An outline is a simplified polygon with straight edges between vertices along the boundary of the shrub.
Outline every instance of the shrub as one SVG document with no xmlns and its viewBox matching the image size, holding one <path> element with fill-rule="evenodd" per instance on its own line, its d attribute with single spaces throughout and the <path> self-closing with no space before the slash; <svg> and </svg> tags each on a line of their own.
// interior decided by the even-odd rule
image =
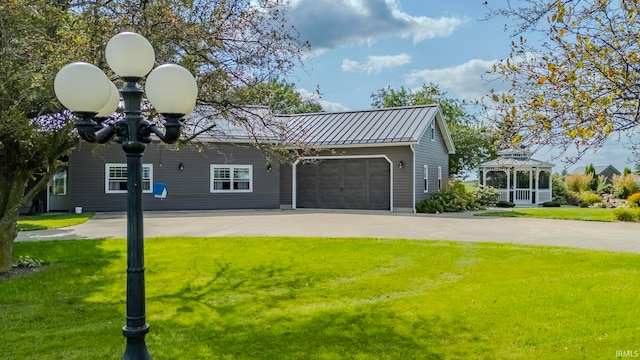
<svg viewBox="0 0 640 360">
<path fill-rule="evenodd" d="M 459 181 L 454 181 L 446 188 L 436 193 L 429 199 L 422 200 L 416 204 L 416 211 L 420 213 L 454 212 L 458 212 L 470 210 L 478 210 L 482 208 L 477 202 L 474 195 L 466 191 L 465 186 Z"/>
<path fill-rule="evenodd" d="M 27 255 L 28 256 L 19 256 L 17 260 L 11 265 L 15 268 L 29 268 L 40 267 L 47 264 L 46 263 L 46 262 L 36 258 L 31 258 L 31 257 Z"/>
<path fill-rule="evenodd" d="M 640 192 L 636 192 L 628 197 L 626 202 L 628 206 L 633 207 L 640 207 Z"/>
<path fill-rule="evenodd" d="M 567 204 L 568 192 L 567 186 L 560 175 L 555 172 L 552 176 L 552 199 L 563 204 Z"/>
<path fill-rule="evenodd" d="M 598 187 L 598 180 L 595 176 L 595 168 L 593 164 L 592 163 L 587 166 L 585 170 L 585 174 L 591 175 L 591 179 L 589 183 L 589 189 L 586 190 L 596 191 Z"/>
<path fill-rule="evenodd" d="M 581 207 L 588 207 L 598 203 L 602 202 L 602 198 L 600 195 L 590 192 L 585 192 L 580 194 L 580 198 L 579 205 Z"/>
<path fill-rule="evenodd" d="M 632 222 L 636 222 L 640 220 L 640 209 L 622 208 L 617 208 L 613 210 L 614 218 L 619 221 Z"/>
<path fill-rule="evenodd" d="M 567 187 L 569 191 L 574 192 L 583 192 L 591 190 L 591 183 L 593 179 L 593 173 L 588 174 L 570 174 L 565 177 L 565 182 Z"/>
<path fill-rule="evenodd" d="M 561 207 L 562 204 L 560 202 L 556 201 L 549 201 L 542 203 L 543 208 L 544 207 Z"/>
<path fill-rule="evenodd" d="M 634 193 L 638 192 L 638 183 L 639 177 L 634 174 L 629 174 L 625 175 L 613 175 L 612 179 L 613 187 L 613 194 L 616 198 L 625 199 Z"/>
<path fill-rule="evenodd" d="M 473 193 L 478 203 L 483 206 L 490 206 L 495 205 L 499 197 L 499 191 L 491 186 L 480 185 L 474 189 Z"/>
<path fill-rule="evenodd" d="M 574 206 L 578 206 L 580 202 L 580 194 L 576 192 L 569 192 L 567 198 L 567 204 Z"/>
<path fill-rule="evenodd" d="M 515 206 L 515 204 L 509 201 L 507 201 L 501 200 L 496 203 L 496 207 L 503 208 L 511 208 Z"/>
</svg>

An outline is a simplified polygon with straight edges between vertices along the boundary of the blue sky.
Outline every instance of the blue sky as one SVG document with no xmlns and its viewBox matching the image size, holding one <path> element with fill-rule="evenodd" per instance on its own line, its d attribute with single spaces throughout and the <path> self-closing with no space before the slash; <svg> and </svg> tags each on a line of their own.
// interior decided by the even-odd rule
<svg viewBox="0 0 640 360">
<path fill-rule="evenodd" d="M 297 69 L 289 81 L 294 81 L 301 94 L 312 94 L 318 86 L 322 95 L 320 101 L 326 111 L 371 109 L 371 94 L 386 86 L 416 88 L 425 83 L 436 83 L 451 97 L 471 101 L 487 93 L 491 87 L 498 89 L 499 84 L 486 82 L 481 76 L 496 62 L 509 56 L 510 32 L 505 30 L 505 18 L 485 20 L 488 10 L 481 0 L 290 0 L 289 18 L 303 38 L 311 42 L 312 48 L 304 67 Z M 627 161 L 628 151 L 612 139 L 596 154 L 589 154 L 576 164 L 593 163 L 597 165 L 613 164 L 621 172 L 625 166 L 634 167 Z M 576 166 L 562 163 L 563 154 L 549 151 L 536 153 L 534 158 L 555 163 L 554 171 L 560 172 L 566 165 L 570 171 Z M 490 8 L 500 7 L 504 0 L 487 0 Z"/>
</svg>

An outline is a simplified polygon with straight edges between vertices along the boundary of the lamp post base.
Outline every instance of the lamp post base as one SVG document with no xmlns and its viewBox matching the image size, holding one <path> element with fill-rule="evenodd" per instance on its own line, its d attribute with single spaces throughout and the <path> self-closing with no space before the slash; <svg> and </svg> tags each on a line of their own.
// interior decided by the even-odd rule
<svg viewBox="0 0 640 360">
<path fill-rule="evenodd" d="M 127 338 L 127 344 L 125 352 L 121 360 L 153 360 L 147 349 L 145 341 L 144 336 L 138 337 L 131 337 Z"/>
</svg>

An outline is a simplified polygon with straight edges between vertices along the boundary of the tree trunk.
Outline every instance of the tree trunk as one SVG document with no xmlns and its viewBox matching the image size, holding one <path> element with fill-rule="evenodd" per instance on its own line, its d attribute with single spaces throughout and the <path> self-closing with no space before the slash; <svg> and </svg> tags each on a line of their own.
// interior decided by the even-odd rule
<svg viewBox="0 0 640 360">
<path fill-rule="evenodd" d="M 0 228 L 0 273 L 8 272 L 12 269 L 13 257 L 13 242 L 17 235 L 16 221 L 10 222 L 3 222 Z"/>
<path fill-rule="evenodd" d="M 0 273 L 11 271 L 12 265 L 13 251 L 13 242 L 17 236 L 17 222 L 21 206 L 24 202 L 24 194 L 27 186 L 29 177 L 26 174 L 20 173 L 13 176 L 0 176 Z"/>
</svg>

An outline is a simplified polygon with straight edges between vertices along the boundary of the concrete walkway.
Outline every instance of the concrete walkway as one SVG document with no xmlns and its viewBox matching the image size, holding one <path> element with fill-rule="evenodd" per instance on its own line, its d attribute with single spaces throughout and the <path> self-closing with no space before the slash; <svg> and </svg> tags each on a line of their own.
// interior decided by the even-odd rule
<svg viewBox="0 0 640 360">
<path fill-rule="evenodd" d="M 640 224 L 619 222 L 615 223 L 514 218 L 479 217 L 469 213 L 432 215 L 416 214 L 392 214 L 385 212 L 296 210 L 292 211 L 265 210 L 261 211 L 231 211 L 151 212 L 145 213 L 145 237 L 174 236 L 298 236 L 395 238 L 449 240 L 510 243 L 561 246 L 640 253 Z M 81 225 L 58 229 L 26 232 L 20 232 L 17 241 L 32 241 L 74 239 L 126 238 L 126 213 L 98 213 L 89 221 Z"/>
</svg>

